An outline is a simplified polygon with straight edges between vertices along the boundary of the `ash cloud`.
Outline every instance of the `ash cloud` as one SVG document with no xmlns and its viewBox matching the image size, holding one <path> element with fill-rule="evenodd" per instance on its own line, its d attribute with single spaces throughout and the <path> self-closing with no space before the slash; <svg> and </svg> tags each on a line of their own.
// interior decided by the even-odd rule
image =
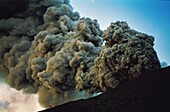
<svg viewBox="0 0 170 112">
<path fill-rule="evenodd" d="M 26 10 L 28 4 L 28 0 L 7 0 L 3 1 L 5 0 L 0 0 L 0 9 L 3 9 L 1 10 L 0 11 L 0 15 L 1 13 L 0 18 L 8 18 L 14 16 L 15 16 L 16 13 L 19 13 L 23 11 L 24 10 Z"/>
<path fill-rule="evenodd" d="M 6 81 L 10 86 L 18 90 L 22 90 L 26 93 L 38 93 L 40 102 L 42 106 L 47 107 L 51 105 L 57 105 L 72 100 L 86 96 L 90 97 L 99 92 L 107 91 L 108 88 L 113 88 L 123 81 L 135 79 L 140 76 L 142 72 L 158 69 L 160 68 L 160 64 L 156 54 L 153 48 L 154 37 L 136 31 L 130 28 L 127 23 L 118 21 L 110 25 L 103 33 L 98 22 L 89 18 L 80 18 L 79 13 L 78 12 L 74 12 L 69 0 L 28 0 L 26 11 L 20 12 L 16 12 L 15 16 L 5 19 L 1 19 L 0 22 L 0 66 L 3 71 L 7 72 Z M 4 101 L 2 105 L 7 104 Z M 103 45 L 105 40 L 105 45 Z"/>
<path fill-rule="evenodd" d="M 119 82 L 129 79 L 130 80 L 134 79 L 138 77 L 144 72 L 151 70 L 159 69 L 160 68 L 160 64 L 157 56 L 156 53 L 153 48 L 154 43 L 154 37 L 148 35 L 143 33 L 138 32 L 130 28 L 126 22 L 122 22 L 118 21 L 114 23 L 113 23 L 105 30 L 103 34 L 103 38 L 106 42 L 105 45 L 100 53 L 100 54 L 95 60 L 95 65 L 96 66 L 92 67 L 91 74 L 94 78 L 93 79 L 93 83 L 98 85 L 103 89 L 101 90 L 106 91 L 109 87 L 113 88 L 118 85 Z"/>
</svg>

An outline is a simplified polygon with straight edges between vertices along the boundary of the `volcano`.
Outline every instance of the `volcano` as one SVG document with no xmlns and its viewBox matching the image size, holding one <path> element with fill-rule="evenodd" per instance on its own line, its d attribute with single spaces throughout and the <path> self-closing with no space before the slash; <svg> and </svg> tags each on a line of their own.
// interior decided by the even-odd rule
<svg viewBox="0 0 170 112">
<path fill-rule="evenodd" d="M 170 111 L 170 82 L 170 66 L 168 67 L 157 70 L 148 72 L 142 75 L 138 78 L 134 80 L 124 82 L 114 89 L 111 89 L 104 93 L 98 96 L 88 99 L 85 100 L 83 99 L 76 101 L 69 102 L 65 104 L 54 107 L 41 111 L 42 112 L 166 112 Z"/>
</svg>

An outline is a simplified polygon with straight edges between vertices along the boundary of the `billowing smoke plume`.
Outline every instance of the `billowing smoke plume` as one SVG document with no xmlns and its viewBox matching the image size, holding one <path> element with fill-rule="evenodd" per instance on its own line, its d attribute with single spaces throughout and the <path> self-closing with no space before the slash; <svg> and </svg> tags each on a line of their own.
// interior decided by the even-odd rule
<svg viewBox="0 0 170 112">
<path fill-rule="evenodd" d="M 28 6 L 26 10 L 20 13 L 16 13 L 14 17 L 0 20 L 0 65 L 2 70 L 8 72 L 7 79 L 7 83 L 18 90 L 22 90 L 27 93 L 39 93 L 39 101 L 43 106 L 48 107 L 50 105 L 57 105 L 74 99 L 75 98 L 84 96 L 93 96 L 89 93 L 93 93 L 105 91 L 109 88 L 115 88 L 121 81 L 134 79 L 139 76 L 143 72 L 160 68 L 160 64 L 156 54 L 153 48 L 154 37 L 136 31 L 129 28 L 128 24 L 125 22 L 116 22 L 111 24 L 106 31 L 102 31 L 97 21 L 89 18 L 80 18 L 78 13 L 73 11 L 73 9 L 69 3 L 69 0 L 28 0 Z M 103 40 L 107 42 L 103 45 Z"/>
<path fill-rule="evenodd" d="M 93 76 L 93 81 L 92 81 L 95 85 L 99 85 L 102 89 L 102 90 L 106 92 L 107 88 L 114 88 L 120 82 L 129 79 L 129 80 L 134 79 L 144 72 L 151 70 L 159 69 L 161 67 L 160 66 L 156 53 L 153 48 L 154 43 L 154 37 L 148 35 L 143 33 L 138 32 L 129 28 L 128 23 L 124 22 L 117 21 L 117 22 L 111 24 L 103 34 L 103 38 L 106 42 L 105 45 L 100 53 L 100 54 L 95 60 L 95 66 L 91 68 L 91 76 Z"/>
</svg>

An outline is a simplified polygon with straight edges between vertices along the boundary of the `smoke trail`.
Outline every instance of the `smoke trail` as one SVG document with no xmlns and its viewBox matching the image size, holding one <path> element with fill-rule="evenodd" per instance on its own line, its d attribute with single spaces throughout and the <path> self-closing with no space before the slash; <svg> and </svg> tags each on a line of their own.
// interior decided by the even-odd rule
<svg viewBox="0 0 170 112">
<path fill-rule="evenodd" d="M 47 107 L 51 105 L 56 105 L 79 98 L 86 97 L 91 97 L 95 93 L 106 91 L 107 89 L 116 87 L 121 81 L 134 79 L 139 76 L 143 72 L 160 68 L 160 64 L 156 54 L 153 48 L 154 37 L 136 31 L 130 28 L 126 22 L 119 22 L 111 23 L 107 30 L 102 31 L 98 22 L 89 18 L 80 18 L 78 12 L 74 12 L 69 0 L 29 0 L 27 3 L 27 8 L 22 12 L 16 12 L 14 16 L 9 18 L 0 20 L 0 66 L 3 71 L 7 71 L 6 82 L 12 87 L 18 90 L 21 90 L 27 93 L 38 93 L 40 102 L 42 106 Z M 8 105 L 8 102 L 2 102 L 1 105 Z M 103 47 L 103 40 L 107 41 Z"/>
</svg>

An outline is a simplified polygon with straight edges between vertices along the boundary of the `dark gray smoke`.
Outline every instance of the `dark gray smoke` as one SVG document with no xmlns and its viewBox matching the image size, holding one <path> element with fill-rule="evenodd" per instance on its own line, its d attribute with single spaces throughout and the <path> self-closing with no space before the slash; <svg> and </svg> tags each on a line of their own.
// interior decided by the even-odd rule
<svg viewBox="0 0 170 112">
<path fill-rule="evenodd" d="M 68 0 L 30 0 L 27 5 L 27 9 L 24 11 L 15 13 L 15 16 L 7 19 L 0 19 L 0 65 L 2 70 L 8 72 L 7 79 L 7 83 L 18 90 L 22 90 L 27 93 L 39 93 L 39 102 L 45 107 L 49 107 L 49 105 L 56 105 L 85 96 L 91 97 L 95 93 L 105 91 L 109 88 L 114 88 L 122 81 L 127 80 L 131 80 L 138 77 L 143 72 L 160 68 L 160 64 L 156 54 L 153 48 L 154 37 L 136 31 L 131 29 L 126 22 L 119 22 L 112 23 L 104 32 L 101 30 L 97 20 L 93 20 L 89 18 L 80 18 L 78 12 L 74 12 Z M 103 47 L 103 41 L 107 41 Z"/>
<path fill-rule="evenodd" d="M 106 42 L 105 45 L 100 53 L 100 55 L 94 60 L 95 64 L 96 65 L 91 68 L 91 74 L 93 80 L 92 82 L 96 85 L 100 86 L 104 92 L 105 90 L 106 92 L 107 88 L 113 88 L 118 85 L 119 82 L 127 79 L 131 80 L 136 78 L 138 77 L 144 72 L 151 70 L 159 69 L 160 68 L 160 64 L 157 56 L 156 53 L 153 48 L 154 43 L 154 37 L 148 35 L 143 33 L 138 32 L 130 28 L 126 22 L 122 22 L 118 21 L 114 23 L 113 23 L 105 30 L 103 34 L 103 38 Z"/>
<path fill-rule="evenodd" d="M 0 10 L 1 8 L 0 13 L 0 18 L 2 18 L 6 19 L 10 17 L 15 16 L 15 14 L 20 13 L 27 9 L 28 5 L 28 0 L 0 0 Z"/>
</svg>

